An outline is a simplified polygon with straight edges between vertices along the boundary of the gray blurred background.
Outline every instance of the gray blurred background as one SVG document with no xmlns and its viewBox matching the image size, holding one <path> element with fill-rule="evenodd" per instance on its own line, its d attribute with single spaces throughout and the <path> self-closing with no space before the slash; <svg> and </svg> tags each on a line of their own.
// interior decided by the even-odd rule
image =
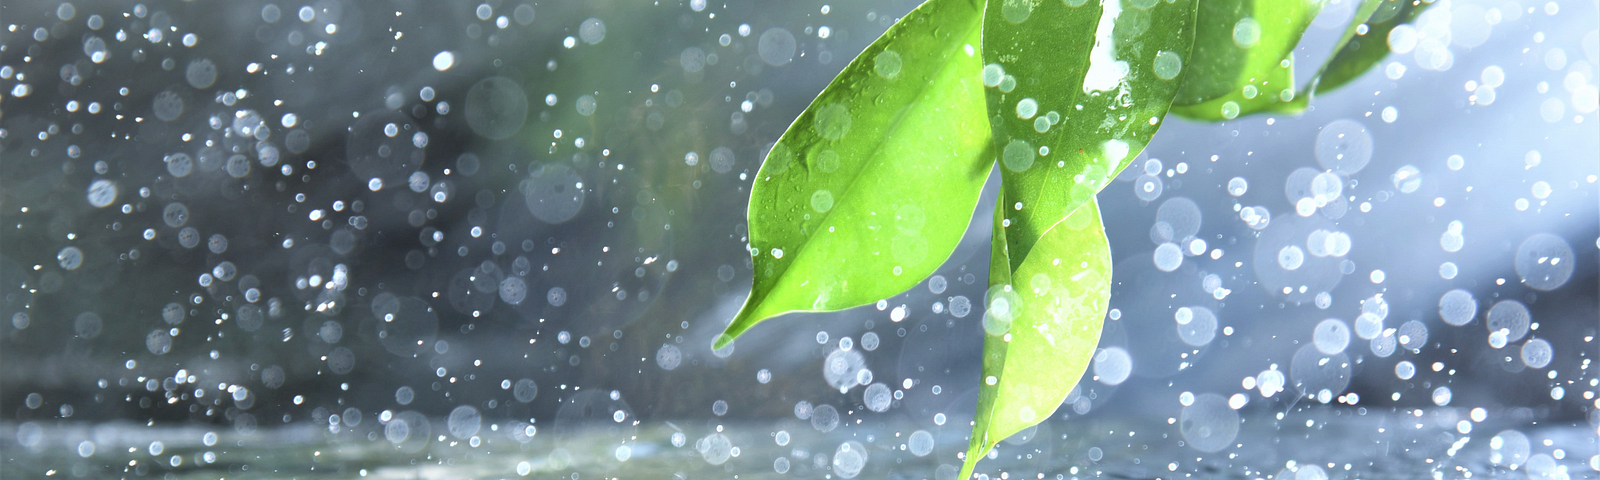
<svg viewBox="0 0 1600 480">
<path fill-rule="evenodd" d="M 963 434 L 976 400 L 992 183 L 976 213 L 966 239 L 934 281 L 875 305 L 828 314 L 798 314 L 764 323 L 718 355 L 708 347 L 743 301 L 750 281 L 744 205 L 764 151 L 837 71 L 916 2 L 487 2 L 325 2 L 302 4 L 262 2 L 10 2 L 0 8 L 0 286 L 0 408 L 22 447 L 42 448 L 23 425 L 150 423 L 244 430 L 296 424 L 327 426 L 329 415 L 405 409 L 438 419 L 467 404 L 487 421 L 572 429 L 622 412 L 646 426 L 796 420 L 797 404 L 836 406 L 852 422 Z M 1067 428 L 1068 418 L 1177 417 L 1185 394 L 1244 395 L 1246 419 L 1315 403 L 1384 409 L 1487 407 L 1522 422 L 1594 425 L 1599 231 L 1600 134 L 1596 130 L 1596 3 L 1441 2 L 1415 24 L 1413 43 L 1300 115 L 1256 115 L 1214 125 L 1171 119 L 1139 159 L 1099 196 L 1116 260 L 1112 305 L 1096 363 L 1047 428 Z M 897 395 L 887 413 L 865 411 L 865 386 L 825 379 L 823 359 L 842 349 Z M 1344 26 L 1353 0 L 1328 5 L 1297 52 L 1297 70 L 1307 79 Z M 1441 297 L 1460 288 L 1476 311 L 1457 327 L 1441 318 Z M 1315 349 L 1317 326 L 1337 318 L 1350 342 L 1333 353 Z M 1532 367 L 1521 352 L 1534 339 L 1546 341 L 1548 364 Z M 1376 341 L 1358 332 L 1360 314 L 1379 312 L 1383 313 Z M 1307 243 L 1332 233 L 1346 240 L 1337 256 Z M 1166 242 L 1187 253 L 1167 272 L 1158 248 Z M 1499 317 L 1490 312 L 1502 301 L 1521 302 L 1528 314 Z M 1288 393 L 1265 396 L 1260 385 L 1273 369 Z M 1212 330 L 1182 322 L 1202 309 L 1214 313 Z M 1334 366 L 1297 368 L 1299 354 Z M 945 459 L 962 449 L 954 439 L 938 446 Z M 977 311 L 957 318 L 950 307 L 964 301 Z M 1290 245 L 1304 252 L 1288 269 Z"/>
</svg>

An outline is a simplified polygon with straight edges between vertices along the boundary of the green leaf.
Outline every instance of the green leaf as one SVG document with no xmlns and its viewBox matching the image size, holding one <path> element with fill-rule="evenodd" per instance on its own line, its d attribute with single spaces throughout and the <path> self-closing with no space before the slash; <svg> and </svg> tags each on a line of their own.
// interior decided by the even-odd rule
<svg viewBox="0 0 1600 480">
<path fill-rule="evenodd" d="M 852 61 L 795 121 L 771 149 L 753 184 L 748 214 L 754 273 L 753 289 L 744 306 L 713 346 L 720 349 L 759 321 L 788 312 L 837 310 L 867 304 L 903 292 L 927 277 L 950 256 L 967 227 L 991 165 L 983 93 L 977 74 L 982 68 L 977 52 L 983 7 L 967 0 L 931 0 L 908 14 Z"/>
<path fill-rule="evenodd" d="M 1364 0 L 1348 27 L 1335 47 L 1335 52 L 1303 90 L 1307 93 L 1279 110 L 1290 111 L 1303 110 L 1315 94 L 1340 87 L 1360 76 L 1383 59 L 1390 53 L 1387 41 L 1390 32 L 1397 26 L 1412 22 L 1416 17 L 1434 3 L 1420 0 Z"/>
<path fill-rule="evenodd" d="M 960 479 L 969 477 L 976 463 L 995 443 L 1050 416 L 1081 377 L 1098 340 L 1109 295 L 1110 269 L 1109 248 L 1093 198 L 1141 151 L 1155 133 L 1177 93 L 1194 38 L 1195 4 L 1193 0 L 1066 1 L 991 0 L 984 24 L 984 72 L 993 149 L 1001 155 L 1002 191 L 996 210 L 991 250 L 990 287 L 985 316 L 984 374 L 975 426 Z"/>
<path fill-rule="evenodd" d="M 1217 121 L 1233 119 L 1240 115 L 1277 108 L 1296 99 L 1292 52 L 1323 4 L 1318 0 L 1248 0 L 1226 1 L 1201 1 L 1197 23 L 1197 35 L 1183 86 L 1171 111 L 1181 116 L 1201 120 Z"/>
<path fill-rule="evenodd" d="M 1050 417 L 1082 376 L 1096 347 L 1109 304 L 1112 269 L 1109 243 L 1103 229 L 1097 202 L 1086 203 L 1050 229 L 1034 245 L 1033 251 L 1014 271 L 991 277 L 983 323 L 986 332 L 982 367 L 983 375 L 974 430 L 959 479 L 970 478 L 974 466 L 997 442 Z M 1005 226 L 995 225 L 996 239 L 1008 234 Z"/>
<path fill-rule="evenodd" d="M 984 24 L 984 81 L 993 135 L 991 142 L 1002 164 L 1004 219 L 1010 221 L 1004 237 L 1009 253 L 1009 267 L 1013 269 L 1028 257 L 1034 243 L 1046 231 L 1104 187 L 1150 142 L 1178 90 L 1194 35 L 1194 0 L 1114 0 L 1102 3 L 1085 1 L 992 0 Z"/>
</svg>

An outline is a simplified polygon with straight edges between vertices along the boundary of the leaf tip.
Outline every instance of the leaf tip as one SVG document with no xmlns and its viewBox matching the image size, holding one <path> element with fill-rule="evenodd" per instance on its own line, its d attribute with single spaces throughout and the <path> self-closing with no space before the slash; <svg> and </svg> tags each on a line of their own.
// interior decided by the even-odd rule
<svg viewBox="0 0 1600 480">
<path fill-rule="evenodd" d="M 732 344 L 735 339 L 735 337 L 726 332 L 719 334 L 712 344 L 712 350 L 721 350 Z"/>
<path fill-rule="evenodd" d="M 753 291 L 751 295 L 725 328 L 712 343 L 713 350 L 720 350 L 733 342 L 735 338 L 747 330 L 755 323 L 762 320 L 754 315 L 758 302 L 755 297 L 755 293 Z"/>
</svg>

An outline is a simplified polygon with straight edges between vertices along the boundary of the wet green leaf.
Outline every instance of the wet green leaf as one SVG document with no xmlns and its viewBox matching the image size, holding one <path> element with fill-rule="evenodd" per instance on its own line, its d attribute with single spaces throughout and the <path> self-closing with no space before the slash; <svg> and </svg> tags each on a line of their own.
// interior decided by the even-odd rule
<svg viewBox="0 0 1600 480">
<path fill-rule="evenodd" d="M 1002 186 L 991 244 L 990 289 L 986 305 L 983 379 L 976 422 L 960 479 L 969 477 L 976 463 L 996 442 L 1050 417 L 1082 374 L 1097 342 L 1109 292 L 1110 254 L 1093 198 L 1150 142 L 1178 91 L 1194 36 L 1195 2 L 1158 0 L 1033 2 L 1026 0 L 992 0 L 984 24 L 984 79 L 994 150 L 1000 154 Z"/>
<path fill-rule="evenodd" d="M 907 16 L 851 63 L 799 118 L 772 149 L 751 191 L 750 226 L 755 278 L 751 297 L 715 345 L 718 349 L 761 320 L 792 311 L 828 311 L 866 304 L 904 291 L 928 275 L 948 257 L 964 231 L 990 163 L 999 160 L 1003 185 L 994 216 L 989 291 L 985 301 L 983 373 L 977 416 L 960 478 L 966 478 L 995 443 L 1050 417 L 1084 373 L 1098 340 L 1109 299 L 1110 253 L 1095 197 L 1149 142 L 1169 110 L 1198 119 L 1221 120 L 1256 111 L 1301 109 L 1309 95 L 1296 97 L 1291 52 L 1322 4 L 1312 0 L 1249 0 L 1202 2 L 1195 0 L 989 0 L 987 7 L 960 0 L 931 0 Z M 1321 76 L 1324 85 L 1337 86 L 1374 63 L 1366 38 L 1353 26 Z M 1409 21 L 1416 6 L 1382 3 L 1407 0 L 1367 0 L 1357 15 L 1359 21 Z"/>
<path fill-rule="evenodd" d="M 1097 202 L 1089 201 L 1044 233 L 1026 259 L 1013 271 L 996 270 L 992 260 L 990 285 L 983 321 L 985 336 L 982 371 L 983 377 L 973 434 L 959 478 L 969 478 L 977 461 L 999 441 L 1050 417 L 1082 376 L 1097 345 L 1109 303 L 1112 266 L 1108 240 L 1104 232 Z M 995 225 L 995 253 L 1003 258 L 1005 226 Z"/>
<path fill-rule="evenodd" d="M 911 288 L 933 272 L 952 253 L 969 223 L 991 163 L 987 147 L 989 135 L 982 88 L 976 73 L 982 69 L 978 50 L 983 6 L 964 0 L 933 0 L 914 10 L 865 50 L 834 79 L 774 145 L 754 181 L 749 208 L 749 227 L 754 269 L 753 289 L 743 308 L 714 344 L 718 349 L 763 319 L 795 311 L 830 311 L 868 304 Z"/>
<path fill-rule="evenodd" d="M 1106 186 L 1144 148 L 1159 127 L 1179 87 L 1194 34 L 1194 0 L 1049 1 L 992 0 L 984 24 L 984 81 L 993 136 L 991 142 L 1002 163 L 1004 219 L 1009 221 L 1005 236 L 1011 269 L 1023 262 L 1040 236 Z"/>
<path fill-rule="evenodd" d="M 1433 3 L 1420 0 L 1364 0 L 1335 48 L 1333 55 L 1302 90 L 1308 92 L 1280 109 L 1290 111 L 1298 111 L 1304 109 L 1315 94 L 1340 87 L 1366 72 L 1389 54 L 1388 36 L 1395 27 L 1411 22 Z"/>
<path fill-rule="evenodd" d="M 1193 119 L 1214 121 L 1229 120 L 1245 114 L 1278 108 L 1296 99 L 1292 52 L 1322 6 L 1321 0 L 1241 0 L 1237 1 L 1202 1 L 1198 10 L 1197 33 L 1186 76 L 1172 110 L 1176 114 Z"/>
</svg>

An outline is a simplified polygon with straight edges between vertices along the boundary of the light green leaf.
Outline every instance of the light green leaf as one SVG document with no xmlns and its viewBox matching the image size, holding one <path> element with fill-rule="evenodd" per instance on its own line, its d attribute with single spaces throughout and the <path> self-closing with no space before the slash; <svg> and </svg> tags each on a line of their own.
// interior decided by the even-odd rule
<svg viewBox="0 0 1600 480">
<path fill-rule="evenodd" d="M 1110 251 L 1093 198 L 1143 149 L 1158 128 L 1180 86 L 1194 36 L 1195 6 L 1194 1 L 1131 0 L 1067 1 L 991 0 L 984 24 L 984 71 L 994 150 L 1001 156 L 1002 192 L 997 205 L 991 249 L 990 286 L 985 315 L 984 375 L 973 435 L 960 479 L 969 477 L 976 463 L 996 442 L 1049 417 L 1081 376 L 1098 340 L 1109 294 Z"/>
<path fill-rule="evenodd" d="M 795 121 L 772 148 L 753 185 L 748 217 L 755 278 L 749 298 L 714 346 L 719 349 L 759 321 L 788 312 L 838 310 L 866 304 L 903 292 L 927 277 L 950 256 L 965 231 L 991 165 L 982 87 L 976 74 L 982 68 L 978 50 L 983 7 L 968 0 L 931 0 L 908 14 L 852 61 Z"/>
<path fill-rule="evenodd" d="M 1029 255 L 1033 245 L 1042 234 L 1107 185 L 1149 142 L 1165 115 L 1180 84 L 1194 34 L 1194 0 L 1033 1 L 1029 0 L 991 0 L 984 26 L 984 80 L 993 135 L 991 143 L 1002 163 L 1002 200 L 1010 268 L 1015 268 Z"/>
<path fill-rule="evenodd" d="M 1389 54 L 1388 37 L 1395 27 L 1411 22 L 1434 2 L 1418 0 L 1364 0 L 1335 48 L 1335 52 L 1303 90 L 1307 93 L 1278 109 L 1285 111 L 1302 111 L 1316 94 L 1340 87 L 1366 72 Z"/>
<path fill-rule="evenodd" d="M 1051 228 L 1034 244 L 1032 252 L 1014 271 L 991 277 L 984 319 L 985 336 L 982 372 L 983 376 L 974 429 L 959 479 L 969 479 L 977 461 L 999 441 L 1051 417 L 1083 374 L 1097 344 L 1109 303 L 1112 266 L 1108 239 L 1104 232 L 1097 202 L 1088 202 Z M 1001 225 L 995 225 L 996 242 L 1007 233 Z"/>
<path fill-rule="evenodd" d="M 1235 1 L 1202 1 L 1198 10 L 1197 35 L 1184 82 L 1172 109 L 1178 115 L 1199 120 L 1220 121 L 1251 113 L 1275 108 L 1296 98 L 1292 52 L 1323 4 L 1322 0 L 1239 0 Z"/>
</svg>

